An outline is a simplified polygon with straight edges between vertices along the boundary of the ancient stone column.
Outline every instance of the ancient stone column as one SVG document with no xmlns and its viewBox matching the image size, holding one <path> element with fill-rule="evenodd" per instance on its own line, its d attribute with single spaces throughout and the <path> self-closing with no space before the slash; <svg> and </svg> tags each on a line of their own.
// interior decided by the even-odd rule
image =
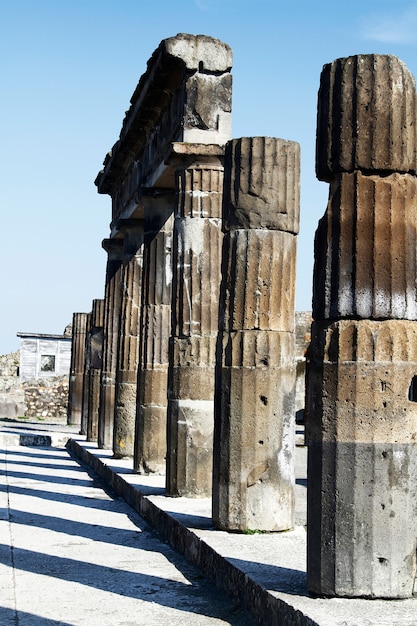
<svg viewBox="0 0 417 626">
<path fill-rule="evenodd" d="M 213 521 L 221 529 L 235 531 L 251 530 L 280 531 L 292 528 L 294 521 L 295 384 L 296 380 L 294 311 L 295 299 L 296 238 L 299 227 L 299 189 L 300 149 L 296 143 L 268 137 L 234 139 L 226 145 L 225 170 L 223 272 L 220 305 L 219 358 L 216 373 L 213 497 Z"/>
<path fill-rule="evenodd" d="M 118 338 L 120 317 L 122 262 L 123 239 L 105 239 L 102 244 L 108 255 L 106 275 L 104 306 L 103 351 L 103 364 L 101 376 L 98 434 L 98 448 L 113 449 L 114 412 L 115 406 L 115 386 L 117 359 Z"/>
<path fill-rule="evenodd" d="M 82 410 L 80 430 L 80 434 L 87 435 L 88 427 L 88 413 L 89 409 L 88 405 L 89 391 L 90 365 L 90 348 L 91 326 L 91 319 L 92 315 L 91 312 L 87 314 L 86 321 L 85 346 L 84 357 L 83 387 Z"/>
<path fill-rule="evenodd" d="M 323 68 L 318 102 L 317 177 L 330 182 L 329 204 L 316 233 L 312 337 L 308 367 L 307 415 L 308 467 L 308 587 L 312 593 L 330 596 L 353 596 L 399 598 L 411 596 L 416 573 L 417 415 L 416 228 L 417 224 L 416 101 L 414 77 L 397 57 L 380 55 L 360 55 L 335 61 Z"/>
<path fill-rule="evenodd" d="M 82 408 L 83 386 L 84 361 L 85 353 L 85 341 L 87 313 L 74 313 L 72 325 L 72 346 L 69 385 L 68 414 L 68 424 L 72 424 L 81 425 Z"/>
<path fill-rule="evenodd" d="M 166 470 L 168 355 L 169 338 L 171 332 L 172 240 L 174 195 L 168 191 L 159 193 L 154 197 L 142 198 L 145 206 L 145 245 L 144 260 L 140 363 L 138 386 L 138 397 L 136 422 L 134 470 L 139 473 L 150 473 L 165 474 Z"/>
<path fill-rule="evenodd" d="M 120 458 L 128 456 L 133 457 L 134 447 L 139 351 L 140 319 L 140 311 L 142 291 L 143 235 L 144 235 L 143 220 L 126 220 L 121 230 L 124 235 L 124 256 L 122 274 L 122 289 L 119 326 L 119 338 L 116 371 L 115 404 L 113 445 L 114 458 Z"/>
<path fill-rule="evenodd" d="M 88 335 L 88 368 L 89 374 L 87 387 L 88 391 L 87 400 L 87 441 L 96 441 L 98 434 L 98 424 L 102 363 L 103 339 L 104 311 L 104 300 L 98 298 L 92 302 L 91 320 Z"/>
<path fill-rule="evenodd" d="M 207 496 L 211 494 L 214 411 L 214 375 L 216 339 L 218 327 L 218 305 L 221 270 L 220 266 L 222 240 L 221 213 L 223 182 L 223 166 L 220 159 L 223 151 L 217 146 L 183 145 L 185 165 L 177 170 L 177 204 L 175 214 L 173 252 L 172 323 L 168 396 L 167 453 L 167 494 L 173 496 Z"/>
</svg>

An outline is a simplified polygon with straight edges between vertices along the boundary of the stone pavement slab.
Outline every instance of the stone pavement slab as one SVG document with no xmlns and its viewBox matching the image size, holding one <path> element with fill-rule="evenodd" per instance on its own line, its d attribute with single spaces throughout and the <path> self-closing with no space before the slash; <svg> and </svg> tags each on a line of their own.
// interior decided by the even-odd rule
<svg viewBox="0 0 417 626">
<path fill-rule="evenodd" d="M 296 447 L 297 502 L 295 530 L 282 533 L 234 534 L 216 530 L 211 523 L 211 499 L 169 498 L 164 495 L 164 476 L 141 476 L 131 472 L 131 460 L 113 459 L 110 451 L 100 450 L 93 444 L 72 439 L 68 444 L 73 453 L 92 467 L 136 510 L 158 530 L 164 539 L 195 564 L 218 585 L 249 608 L 259 624 L 266 626 L 284 625 L 289 626 L 417 626 L 417 598 L 397 601 L 331 598 L 314 598 L 309 595 L 306 586 L 306 448 Z"/>
<path fill-rule="evenodd" d="M 0 468 L 2 477 L 0 483 L 0 626 L 81 626 L 193 625 L 203 626 L 216 625 L 253 626 L 253 618 L 226 594 L 220 591 L 192 565 L 159 538 L 156 532 L 120 498 L 115 498 L 103 488 L 103 483 L 88 474 L 63 448 L 10 446 L 2 443 L 0 453 Z"/>
<path fill-rule="evenodd" d="M 113 460 L 111 451 L 99 450 L 94 443 L 86 443 L 82 437 L 66 432 L 68 447 L 74 458 L 70 460 L 63 449 L 42 449 L 46 460 L 55 455 L 58 465 L 63 465 L 62 457 L 74 464 L 75 459 L 93 469 L 118 496 L 122 496 L 130 506 L 128 516 L 136 511 L 156 529 L 164 541 L 168 542 L 234 598 L 249 607 L 257 623 L 267 626 L 416 626 L 417 622 L 417 598 L 398 601 L 311 598 L 306 590 L 306 532 L 306 448 L 296 447 L 296 529 L 283 533 L 233 534 L 215 530 L 211 521 L 211 499 L 169 498 L 165 496 L 164 476 L 144 476 L 133 473 L 131 460 Z M 31 454 L 37 451 L 30 447 L 25 472 L 31 474 L 43 503 L 42 513 L 45 514 L 45 504 L 56 526 L 65 513 L 54 513 L 49 509 L 55 501 L 66 500 L 67 483 L 50 482 L 48 476 L 33 478 L 42 467 L 38 467 Z M 11 550 L 1 557 L 0 571 L 1 597 L 8 607 L 13 604 L 10 581 L 11 571 Z M 125 536 L 125 527 L 121 524 L 119 534 L 120 517 L 116 516 L 106 529 L 106 508 L 91 522 L 104 534 Z M 77 626 L 88 622 L 60 621 L 45 617 L 42 621 L 23 621 L 23 616 L 18 626 L 41 626 L 46 625 Z M 73 522 L 84 522 L 85 510 L 92 506 L 92 495 L 87 493 L 82 498 L 74 496 L 79 513 Z M 113 621 L 112 624 L 176 624 L 180 621 L 149 621 L 146 612 L 141 607 L 139 621 Z M 86 476 L 93 494 L 97 494 L 98 484 L 75 463 L 71 480 Z M 201 614 L 191 614 L 191 622 L 186 622 L 184 609 L 180 609 L 181 622 L 199 625 Z M 108 547 L 112 543 L 89 536 L 84 527 L 84 540 Z M 124 569 L 109 551 L 111 559 L 106 571 Z M 109 506 L 109 495 L 103 491 L 99 501 L 104 507 Z M 0 521 L 1 543 L 7 545 L 3 522 Z M 209 622 L 214 623 L 246 624 L 239 614 L 237 621 Z M 111 586 L 125 575 L 117 572 L 111 578 Z M 126 601 L 121 595 L 112 591 L 117 603 Z M 79 542 L 79 534 L 71 532 L 72 543 Z M 0 491 L 1 505 L 5 508 L 5 491 Z M 127 558 L 128 577 L 135 577 Z M 0 442 L 4 451 L 3 429 L 0 425 Z M 76 580 L 71 582 L 82 589 L 84 580 Z M 90 624 L 108 624 L 104 620 L 96 623 L 93 618 Z M 203 618 L 220 619 L 203 613 Z M 26 488 L 16 483 L 14 490 Z M 144 523 L 140 518 L 136 518 L 140 528 Z M 87 586 L 87 596 L 95 589 Z M 120 506 L 127 506 L 119 499 L 115 501 Z M 164 611 L 173 608 L 161 604 Z M 162 563 L 156 559 L 157 570 Z M 50 532 L 57 532 L 56 528 L 49 528 Z M 155 578 L 162 578 L 158 571 Z M 5 626 L 15 622 L 3 622 Z M 110 617 L 112 608 L 108 607 Z"/>
</svg>

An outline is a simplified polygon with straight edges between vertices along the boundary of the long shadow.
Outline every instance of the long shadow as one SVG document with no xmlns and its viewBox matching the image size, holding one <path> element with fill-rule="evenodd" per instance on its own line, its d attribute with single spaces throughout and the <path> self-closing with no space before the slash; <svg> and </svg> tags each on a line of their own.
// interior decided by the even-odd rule
<svg viewBox="0 0 417 626">
<path fill-rule="evenodd" d="M 19 570 L 72 582 L 122 596 L 126 596 L 157 604 L 178 610 L 215 618 L 224 618 L 227 612 L 228 623 L 234 626 L 241 626 L 242 620 L 241 615 L 231 615 L 234 611 L 227 602 L 225 607 L 225 595 L 218 590 L 213 594 L 212 585 L 209 581 L 194 573 L 189 574 L 187 578 L 189 584 L 139 572 L 133 572 L 113 567 L 98 565 L 64 557 L 53 556 L 15 547 L 13 551 L 15 568 Z"/>
<path fill-rule="evenodd" d="M 297 478 L 295 482 L 298 485 L 305 487 L 307 487 L 307 479 L 301 478 Z"/>
<path fill-rule="evenodd" d="M 21 493 L 66 502 L 71 501 L 96 508 L 108 510 L 127 515 L 138 529 L 129 530 L 70 521 L 58 518 L 14 510 L 11 511 L 11 523 L 32 526 L 36 525 L 63 534 L 81 536 L 91 540 L 161 553 L 180 571 L 191 584 L 175 582 L 161 578 L 77 561 L 16 548 L 13 550 L 15 566 L 25 571 L 55 576 L 70 581 L 78 582 L 124 596 L 137 597 L 146 601 L 151 594 L 152 602 L 197 614 L 204 614 L 211 617 L 226 617 L 232 626 L 253 625 L 253 621 L 246 612 L 224 600 L 225 594 L 217 590 L 213 601 L 212 584 L 190 565 L 167 544 L 162 543 L 156 531 L 151 527 L 119 497 L 110 501 L 66 494 L 59 494 L 45 490 L 37 490 L 35 486 L 27 488 L 11 485 L 7 489 L 12 493 Z M 90 469 L 91 480 L 67 479 L 63 477 L 47 477 L 25 472 L 12 471 L 8 473 L 19 478 L 30 478 L 57 483 L 103 489 L 103 483 L 99 477 L 97 481 L 95 473 Z M 204 598 L 204 611 L 201 607 L 201 594 L 211 594 L 210 600 Z M 49 623 L 39 620 L 39 626 Z M 39 457 L 34 451 L 33 457 Z M 49 459 L 50 455 L 42 455 Z"/>
<path fill-rule="evenodd" d="M 40 458 L 51 459 L 57 459 L 63 461 L 65 461 L 68 454 L 63 448 L 62 450 L 62 454 L 45 454 L 41 453 L 39 447 L 33 447 L 33 451 L 26 451 L 29 449 L 22 450 L 18 450 L 14 449 L 12 452 L 10 449 L 0 448 L 0 453 L 7 455 L 8 460 L 10 455 L 22 457 Z M 47 448 L 55 451 L 55 448 Z M 69 461 L 72 459 L 68 459 Z"/>
<path fill-rule="evenodd" d="M 61 620 L 57 621 L 52 619 L 45 618 L 31 613 L 21 611 L 0 607 L 0 624 L 4 625 L 9 624 L 11 626 L 19 623 L 18 619 L 23 623 L 30 623 L 31 626 L 72 626 L 74 625 Z"/>
<path fill-rule="evenodd" d="M 306 572 L 300 570 L 243 560 L 232 558 L 227 559 L 264 587 L 270 591 L 280 592 L 292 595 L 310 597 L 306 585 Z"/>
<path fill-rule="evenodd" d="M 51 463 L 47 463 L 25 460 L 13 460 L 8 457 L 6 462 L 7 466 L 14 465 L 44 468 L 47 468 L 55 470 L 71 470 L 80 472 L 84 471 L 77 465 L 59 465 L 55 463 L 53 458 Z"/>
<path fill-rule="evenodd" d="M 148 544 L 137 546 L 139 531 L 145 532 L 148 530 L 148 526 L 144 520 L 138 516 L 134 519 L 130 516 L 131 521 L 135 524 L 137 530 L 124 530 L 117 527 L 81 522 L 52 516 L 12 509 L 10 513 L 10 519 L 11 523 L 31 527 L 37 527 L 59 533 L 64 535 L 81 537 L 87 539 L 93 540 L 98 543 L 108 543 L 112 545 L 128 546 L 145 550 L 149 549 Z M 122 500 L 117 508 L 117 502 L 113 502 L 112 512 L 121 515 L 126 514 L 126 504 Z"/>
<path fill-rule="evenodd" d="M 54 491 L 43 490 L 34 488 L 30 493 L 33 497 L 41 498 L 47 500 L 66 503 L 88 508 L 99 509 L 110 511 L 114 510 L 114 502 L 97 498 L 93 496 L 76 495 L 67 493 L 61 493 Z M 20 487 L 16 485 L 11 485 L 8 487 L 5 485 L 0 485 L 0 492 L 7 492 L 18 495 L 28 495 L 28 489 L 25 487 Z M 96 489 L 102 489 L 93 484 L 92 487 Z"/>
<path fill-rule="evenodd" d="M 28 472 L 20 472 L 16 470 L 8 470 L 7 473 L 8 476 L 20 479 L 27 479 L 42 482 L 47 482 L 57 484 L 61 484 L 91 487 L 93 483 L 93 479 L 88 480 L 76 478 L 66 478 L 62 476 L 57 476 L 41 474 L 37 474 Z"/>
</svg>

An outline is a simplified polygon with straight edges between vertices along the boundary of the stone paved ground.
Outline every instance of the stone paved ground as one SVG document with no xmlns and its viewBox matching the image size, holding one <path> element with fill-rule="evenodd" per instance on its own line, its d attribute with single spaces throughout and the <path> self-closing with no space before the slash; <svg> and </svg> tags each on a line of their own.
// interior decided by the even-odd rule
<svg viewBox="0 0 417 626">
<path fill-rule="evenodd" d="M 208 576 L 215 578 L 222 588 L 237 590 L 263 626 L 417 626 L 417 598 L 395 601 L 310 597 L 306 588 L 306 448 L 296 447 L 296 526 L 293 531 L 282 533 L 238 534 L 215 530 L 211 521 L 211 499 L 167 498 L 164 494 L 164 477 L 141 476 L 132 472 L 131 461 L 113 459 L 111 451 L 101 450 L 76 435 L 77 428 L 67 425 L 0 420 L 0 626 L 80 626 L 185 625 L 228 624 L 250 626 L 251 618 L 158 537 L 153 529 L 157 529 L 193 561 L 201 565 Z M 99 473 L 131 502 L 132 507 L 102 490 L 103 485 L 84 471 L 63 447 L 71 436 L 71 451 Z M 55 447 L 34 448 L 46 438 Z M 151 529 L 134 510 L 140 510 L 152 525 Z"/>
<path fill-rule="evenodd" d="M 65 449 L 43 447 L 3 446 L 0 455 L 1 492 L 0 547 L 0 626 L 132 626 L 219 625 L 252 626 L 252 618 L 226 595 L 217 589 L 181 556 L 160 540 L 155 532 L 123 500 L 112 497 L 98 480 L 94 479 L 73 460 Z"/>
</svg>

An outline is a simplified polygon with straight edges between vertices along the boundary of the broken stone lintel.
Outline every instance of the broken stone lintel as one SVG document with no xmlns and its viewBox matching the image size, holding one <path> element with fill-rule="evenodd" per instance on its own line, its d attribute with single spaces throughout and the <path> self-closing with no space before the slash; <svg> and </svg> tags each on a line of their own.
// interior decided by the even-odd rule
<svg viewBox="0 0 417 626">
<path fill-rule="evenodd" d="M 119 139 L 104 161 L 104 168 L 98 175 L 95 182 L 99 192 L 112 194 L 135 159 L 140 159 L 143 174 L 154 168 L 167 143 L 177 140 L 193 141 L 197 138 L 204 143 L 223 143 L 230 138 L 231 126 L 231 81 L 232 51 L 228 45 L 216 39 L 202 35 L 179 34 L 175 37 L 163 40 L 148 62 L 147 71 L 143 74 L 131 99 L 131 106 L 125 116 Z M 186 85 L 186 97 L 181 85 Z M 157 141 L 149 142 L 150 135 Z"/>
</svg>

